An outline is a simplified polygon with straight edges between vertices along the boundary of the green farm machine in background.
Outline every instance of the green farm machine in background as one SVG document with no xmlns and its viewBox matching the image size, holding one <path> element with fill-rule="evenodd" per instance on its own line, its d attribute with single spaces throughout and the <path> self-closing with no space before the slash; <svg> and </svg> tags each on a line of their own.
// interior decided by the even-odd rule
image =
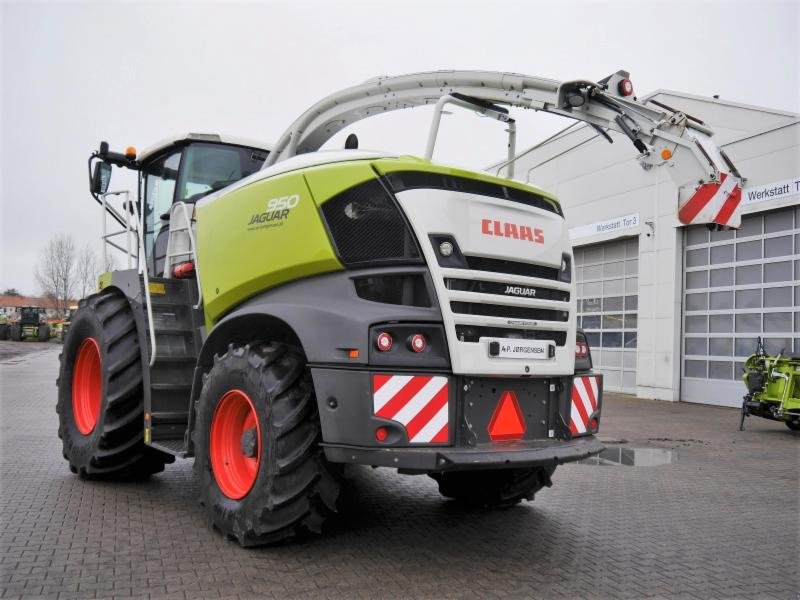
<svg viewBox="0 0 800 600">
<path fill-rule="evenodd" d="M 17 323 L 10 325 L 9 330 L 10 339 L 14 341 L 22 341 L 28 339 L 32 339 L 40 341 L 48 341 L 50 338 L 50 328 L 47 322 L 45 309 L 34 307 L 23 307 L 21 311 L 20 319 Z"/>
<path fill-rule="evenodd" d="M 780 353 L 776 356 L 767 356 L 763 343 L 759 336 L 756 353 L 750 356 L 745 363 L 743 379 L 748 391 L 743 400 L 740 425 L 740 430 L 744 430 L 744 421 L 747 416 L 754 415 L 772 420 L 783 421 L 793 431 L 800 431 L 800 356 L 786 356 Z"/>
</svg>

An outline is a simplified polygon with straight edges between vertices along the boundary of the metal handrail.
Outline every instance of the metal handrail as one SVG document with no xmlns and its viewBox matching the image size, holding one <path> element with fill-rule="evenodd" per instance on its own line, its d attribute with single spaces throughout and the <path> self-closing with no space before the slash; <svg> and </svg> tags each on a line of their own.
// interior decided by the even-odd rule
<svg viewBox="0 0 800 600">
<path fill-rule="evenodd" d="M 154 328 L 151 298 L 149 280 L 149 275 L 147 269 L 146 261 L 138 260 L 138 272 L 142 275 L 143 279 L 145 299 L 148 321 L 148 329 L 151 345 L 151 353 L 149 363 L 150 368 L 154 365 L 156 356 L 156 340 Z M 137 238 L 139 249 L 144 248 L 143 226 L 140 217 L 137 203 L 132 203 L 137 224 Z"/>
<path fill-rule="evenodd" d="M 194 266 L 198 293 L 198 302 L 192 308 L 199 309 L 202 305 L 202 301 L 203 297 L 200 279 L 199 264 L 197 257 L 197 247 L 192 225 L 192 219 L 189 213 L 185 202 L 176 202 L 172 208 L 179 207 L 183 214 L 183 226 L 176 227 L 175 229 L 170 228 L 170 235 L 165 260 L 168 272 L 166 276 L 170 277 L 169 269 L 171 269 L 170 259 L 177 256 L 185 255 L 189 255 L 194 262 Z M 171 253 L 172 232 L 186 231 L 189 238 L 189 252 Z"/>
</svg>

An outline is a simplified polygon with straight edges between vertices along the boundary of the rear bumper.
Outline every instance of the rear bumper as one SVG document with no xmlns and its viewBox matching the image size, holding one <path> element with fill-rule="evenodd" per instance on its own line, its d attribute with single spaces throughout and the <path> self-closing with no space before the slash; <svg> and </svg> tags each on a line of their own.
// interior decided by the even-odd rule
<svg viewBox="0 0 800 600">
<path fill-rule="evenodd" d="M 595 436 L 591 435 L 568 440 L 530 440 L 492 444 L 481 444 L 475 447 L 401 447 L 369 448 L 343 445 L 323 444 L 326 456 L 331 462 L 361 464 L 397 468 L 405 471 L 438 472 L 477 469 L 488 469 L 553 466 L 584 459 L 603 450 L 604 446 Z"/>
</svg>

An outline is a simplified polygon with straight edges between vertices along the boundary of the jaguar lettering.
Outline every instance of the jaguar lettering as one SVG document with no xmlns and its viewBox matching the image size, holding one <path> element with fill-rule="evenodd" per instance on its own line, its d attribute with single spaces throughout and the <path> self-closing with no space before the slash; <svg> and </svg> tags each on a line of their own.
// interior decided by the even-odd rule
<svg viewBox="0 0 800 600">
<path fill-rule="evenodd" d="M 519 296 L 536 297 L 536 289 L 534 288 L 507 285 L 504 294 L 507 295 Z"/>
</svg>

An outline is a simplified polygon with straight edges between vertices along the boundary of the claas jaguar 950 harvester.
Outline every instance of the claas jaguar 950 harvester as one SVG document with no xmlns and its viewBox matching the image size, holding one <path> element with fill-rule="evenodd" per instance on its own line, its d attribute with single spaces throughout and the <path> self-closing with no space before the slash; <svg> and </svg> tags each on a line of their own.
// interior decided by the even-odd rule
<svg viewBox="0 0 800 600">
<path fill-rule="evenodd" d="M 243 545 L 265 544 L 307 531 L 317 532 L 336 509 L 344 464 L 380 466 L 433 477 L 444 496 L 487 507 L 511 506 L 549 485 L 556 466 L 599 453 L 603 378 L 592 371 L 588 347 L 576 328 L 576 295 L 570 239 L 561 206 L 554 195 L 513 179 L 516 125 L 510 109 L 534 109 L 586 122 L 611 142 L 610 129 L 630 139 L 644 168 L 665 168 L 681 191 L 676 203 L 684 221 L 737 227 L 740 178 L 704 126 L 678 111 L 637 102 L 626 72 L 598 81 L 558 81 L 509 73 L 448 71 L 379 78 L 327 97 L 300 116 L 273 146 L 208 134 L 188 134 L 143 151 L 112 152 L 104 142 L 89 160 L 92 194 L 122 228 L 103 237 L 128 255 L 129 268 L 101 275 L 98 292 L 83 300 L 71 323 L 61 358 L 58 404 L 63 451 L 72 471 L 90 479 L 138 477 L 159 472 L 176 457 L 193 457 L 200 498 L 214 526 Z M 462 108 L 497 121 L 508 133 L 507 178 L 446 166 L 431 160 L 444 107 Z M 341 150 L 319 150 L 334 134 L 368 116 L 428 104 L 434 107 L 424 157 L 360 150 L 352 133 Z M 107 191 L 113 165 L 138 172 L 138 196 Z"/>
</svg>

